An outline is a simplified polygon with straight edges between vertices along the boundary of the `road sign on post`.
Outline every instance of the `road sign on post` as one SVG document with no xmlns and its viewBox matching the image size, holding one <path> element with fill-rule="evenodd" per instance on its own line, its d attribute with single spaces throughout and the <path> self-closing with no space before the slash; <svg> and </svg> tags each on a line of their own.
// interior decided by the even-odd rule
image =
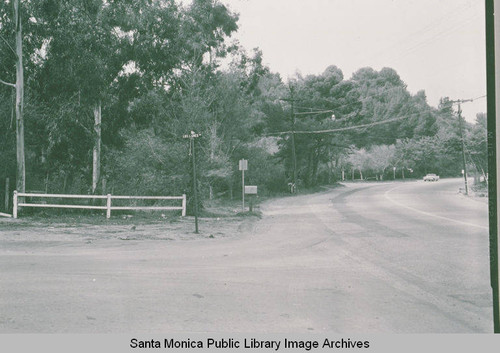
<svg viewBox="0 0 500 353">
<path fill-rule="evenodd" d="M 245 208 L 244 204 L 245 194 L 245 189 L 244 174 L 246 169 L 247 171 L 248 167 L 248 161 L 244 159 L 241 159 L 239 162 L 239 170 L 243 171 L 242 172 L 242 209 L 244 212 Z"/>
<path fill-rule="evenodd" d="M 193 181 L 194 204 L 195 227 L 195 233 L 198 234 L 198 204 L 197 189 L 196 170 L 195 147 L 194 139 L 201 136 L 202 135 L 193 131 L 192 131 L 190 132 L 192 133 L 183 135 L 183 138 L 191 140 L 190 141 L 190 150 L 192 154 Z"/>
<path fill-rule="evenodd" d="M 248 169 L 248 161 L 244 159 L 243 159 L 239 161 L 239 170 L 244 171 Z"/>
<path fill-rule="evenodd" d="M 249 211 L 252 212 L 253 210 L 253 201 L 255 197 L 257 194 L 257 186 L 245 186 L 244 189 L 244 193 L 248 195 L 250 195 L 249 204 Z"/>
<path fill-rule="evenodd" d="M 257 193 L 257 186 L 253 186 L 249 185 L 244 187 L 245 193 L 246 194 L 252 195 L 256 195 Z"/>
</svg>

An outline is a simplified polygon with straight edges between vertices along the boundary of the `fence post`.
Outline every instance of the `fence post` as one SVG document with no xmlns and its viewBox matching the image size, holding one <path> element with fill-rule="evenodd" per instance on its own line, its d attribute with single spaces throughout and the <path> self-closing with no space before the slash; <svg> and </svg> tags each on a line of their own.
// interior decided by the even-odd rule
<svg viewBox="0 0 500 353">
<path fill-rule="evenodd" d="M 106 218 L 109 219 L 111 215 L 111 194 L 107 194 L 107 205 Z"/>
<path fill-rule="evenodd" d="M 15 218 L 16 219 L 18 215 L 18 199 L 17 190 L 14 190 L 13 195 L 13 218 Z"/>
<path fill-rule="evenodd" d="M 183 194 L 182 197 L 182 217 L 186 216 L 186 194 Z"/>
</svg>

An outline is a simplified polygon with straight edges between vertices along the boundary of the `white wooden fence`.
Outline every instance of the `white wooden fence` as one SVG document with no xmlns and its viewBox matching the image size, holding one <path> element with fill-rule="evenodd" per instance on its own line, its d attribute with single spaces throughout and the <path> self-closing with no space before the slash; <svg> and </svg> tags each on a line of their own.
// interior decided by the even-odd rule
<svg viewBox="0 0 500 353">
<path fill-rule="evenodd" d="M 106 210 L 106 218 L 110 219 L 112 210 L 181 210 L 183 218 L 186 214 L 186 195 L 178 196 L 118 196 L 109 194 L 105 195 L 78 195 L 56 194 L 22 193 L 14 191 L 13 198 L 13 217 L 17 219 L 19 207 L 55 208 L 93 209 Z M 49 204 L 45 203 L 35 203 L 19 202 L 19 197 L 42 198 L 57 198 L 80 199 L 106 199 L 106 206 L 80 205 Z M 145 200 L 182 200 L 182 206 L 112 206 L 112 199 Z"/>
</svg>

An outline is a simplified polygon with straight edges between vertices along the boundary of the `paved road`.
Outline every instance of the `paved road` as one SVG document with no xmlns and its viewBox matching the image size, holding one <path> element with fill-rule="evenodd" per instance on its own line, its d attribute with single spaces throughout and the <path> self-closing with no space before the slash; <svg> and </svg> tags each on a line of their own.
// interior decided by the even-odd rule
<svg viewBox="0 0 500 353">
<path fill-rule="evenodd" d="M 0 332 L 140 333 L 153 332 L 298 332 L 391 333 L 492 332 L 492 308 L 489 283 L 487 203 L 468 199 L 457 194 L 460 180 L 442 180 L 437 183 L 409 182 L 405 183 L 355 184 L 313 195 L 283 198 L 263 205 L 264 217 L 244 234 L 225 239 L 168 242 L 164 241 L 106 240 L 85 244 L 73 242 L 58 242 L 50 246 L 33 243 L 0 243 Z"/>
</svg>

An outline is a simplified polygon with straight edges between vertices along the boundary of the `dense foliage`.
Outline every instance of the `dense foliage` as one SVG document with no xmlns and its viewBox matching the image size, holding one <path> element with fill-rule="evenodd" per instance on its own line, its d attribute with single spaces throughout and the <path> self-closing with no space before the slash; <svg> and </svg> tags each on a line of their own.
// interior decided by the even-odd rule
<svg viewBox="0 0 500 353">
<path fill-rule="evenodd" d="M 24 110 L 26 127 L 26 150 L 27 190 L 74 193 L 91 193 L 94 108 L 102 107 L 102 163 L 98 192 L 152 195 L 191 194 L 191 150 L 184 134 L 194 131 L 202 134 L 195 142 L 200 193 L 203 199 L 214 197 L 237 197 L 241 186 L 238 159 L 248 159 L 247 184 L 258 185 L 260 194 L 286 192 L 295 172 L 298 188 L 334 182 L 340 179 L 377 179 L 419 177 L 430 171 L 447 177 L 461 174 L 461 133 L 455 105 L 444 97 L 437 109 L 428 105 L 424 91 L 412 95 L 394 69 L 361 68 L 346 80 L 340 68 L 331 65 L 318 75 L 298 76 L 287 83 L 262 64 L 263 54 L 258 50 L 248 53 L 229 39 L 238 28 L 238 16 L 215 0 L 195 0 L 185 8 L 172 0 L 109 1 L 97 0 L 41 0 L 22 2 L 25 80 Z M 12 87 L 0 83 L 0 180 L 16 178 L 15 125 Z M 486 175 L 486 117 L 480 113 L 475 124 L 463 124 L 467 162 L 471 170 Z M 12 4 L 5 0 L 0 6 L 0 80 L 13 81 L 14 74 Z"/>
</svg>

